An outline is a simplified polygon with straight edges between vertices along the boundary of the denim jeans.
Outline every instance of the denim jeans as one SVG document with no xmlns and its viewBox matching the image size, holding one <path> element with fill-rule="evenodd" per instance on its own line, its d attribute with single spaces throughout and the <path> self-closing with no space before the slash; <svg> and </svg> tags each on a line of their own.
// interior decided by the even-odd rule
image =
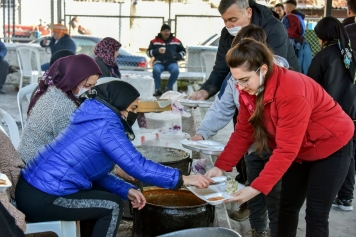
<svg viewBox="0 0 356 237">
<path fill-rule="evenodd" d="M 155 89 L 161 89 L 161 73 L 164 71 L 169 71 L 170 75 L 167 86 L 165 87 L 169 90 L 172 90 L 173 88 L 174 83 L 176 82 L 178 78 L 179 72 L 178 64 L 176 63 L 172 63 L 168 65 L 165 65 L 157 63 L 153 65 L 153 76 L 155 83 Z"/>
<path fill-rule="evenodd" d="M 252 228 L 258 231 L 265 231 L 267 226 L 267 214 L 268 212 L 269 226 L 271 233 L 272 237 L 277 236 L 278 222 L 279 206 L 281 186 L 281 180 L 271 190 L 268 195 L 260 194 L 256 196 L 248 201 L 248 205 L 250 212 L 249 220 Z M 247 168 L 247 174 L 249 183 L 252 183 L 259 175 L 262 170 L 263 170 L 271 155 L 271 152 L 263 152 L 261 157 L 255 151 L 245 156 L 245 160 Z"/>
<path fill-rule="evenodd" d="M 42 65 L 41 66 L 41 70 L 43 71 L 47 71 L 50 67 L 50 63 L 46 63 Z"/>
<path fill-rule="evenodd" d="M 306 237 L 329 237 L 329 213 L 333 202 L 341 186 L 344 181 L 350 165 L 352 150 L 352 145 L 350 141 L 348 144 L 326 158 L 315 161 L 298 163 L 293 162 L 282 178 L 282 185 L 280 207 L 278 226 L 278 237 L 295 237 L 297 232 L 299 212 L 306 198 Z"/>
<path fill-rule="evenodd" d="M 5 60 L 0 59 L 0 89 L 2 89 L 5 83 L 8 72 L 9 67 L 9 63 Z"/>
</svg>

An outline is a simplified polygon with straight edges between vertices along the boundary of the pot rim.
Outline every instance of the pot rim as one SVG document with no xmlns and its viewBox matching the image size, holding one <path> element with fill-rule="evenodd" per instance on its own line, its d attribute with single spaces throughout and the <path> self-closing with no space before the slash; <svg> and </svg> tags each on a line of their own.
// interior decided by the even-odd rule
<svg viewBox="0 0 356 237">
<path fill-rule="evenodd" d="M 206 202 L 198 205 L 190 206 L 167 206 L 156 204 L 151 203 L 146 200 L 146 205 L 149 205 L 155 207 L 159 207 L 167 209 L 189 209 L 201 207 L 205 206 L 210 205 L 210 204 Z M 151 187 L 147 187 L 143 188 L 143 196 L 145 193 L 145 191 L 164 190 L 166 190 L 173 191 L 175 190 L 171 190 L 158 187 L 154 186 L 149 186 Z M 192 194 L 194 196 L 199 199 L 201 198 L 196 197 L 190 190 L 184 187 L 174 191 L 182 190 L 180 191 L 185 191 Z M 203 202 L 205 201 L 203 200 L 202 200 Z"/>
</svg>

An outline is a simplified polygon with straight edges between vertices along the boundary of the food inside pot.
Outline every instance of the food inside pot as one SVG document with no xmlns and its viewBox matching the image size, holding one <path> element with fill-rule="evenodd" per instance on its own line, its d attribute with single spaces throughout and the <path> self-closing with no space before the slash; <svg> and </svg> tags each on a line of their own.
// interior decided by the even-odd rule
<svg viewBox="0 0 356 237">
<path fill-rule="evenodd" d="M 144 195 L 146 199 L 147 203 L 153 204 L 161 206 L 172 207 L 180 207 L 193 206 L 205 204 L 206 202 L 200 199 L 194 195 L 194 194 L 187 190 L 150 190 L 144 192 Z"/>
</svg>

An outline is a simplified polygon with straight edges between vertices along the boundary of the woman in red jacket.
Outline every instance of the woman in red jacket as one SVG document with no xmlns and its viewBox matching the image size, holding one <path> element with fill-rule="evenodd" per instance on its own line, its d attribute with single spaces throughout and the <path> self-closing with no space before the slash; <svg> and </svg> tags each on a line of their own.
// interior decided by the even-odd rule
<svg viewBox="0 0 356 237">
<path fill-rule="evenodd" d="M 261 193 L 267 195 L 275 184 L 282 178 L 282 184 L 278 231 L 278 236 L 283 237 L 296 236 L 299 212 L 306 197 L 307 201 L 306 220 L 307 225 L 306 236 L 324 237 L 328 235 L 328 218 L 330 209 L 334 199 L 345 178 L 351 160 L 352 148 L 350 141 L 353 135 L 354 126 L 351 119 L 320 85 L 305 75 L 285 69 L 273 64 L 273 56 L 266 46 L 251 39 L 246 39 L 228 51 L 226 58 L 237 88 L 240 92 L 240 107 L 235 130 L 224 150 L 217 160 L 214 167 L 205 174 L 209 177 L 220 176 L 225 171 L 230 172 L 255 140 L 257 151 L 272 150 L 272 155 L 257 179 L 253 181 L 250 186 L 237 191 L 230 200 L 243 203 Z"/>
</svg>

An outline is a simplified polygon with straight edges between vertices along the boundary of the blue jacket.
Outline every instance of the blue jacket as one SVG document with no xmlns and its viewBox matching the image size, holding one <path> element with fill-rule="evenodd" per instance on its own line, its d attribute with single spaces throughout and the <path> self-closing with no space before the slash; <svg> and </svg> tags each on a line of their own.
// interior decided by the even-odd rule
<svg viewBox="0 0 356 237">
<path fill-rule="evenodd" d="M 301 73 L 305 74 L 305 76 L 308 72 L 308 70 L 312 60 L 312 52 L 310 44 L 305 40 L 304 39 L 302 43 L 297 43 L 294 39 L 290 39 L 295 51 L 295 55 L 296 55 L 301 69 Z"/>
<path fill-rule="evenodd" d="M 76 45 L 73 40 L 69 35 L 65 35 L 59 39 L 57 43 L 54 43 L 57 41 L 53 38 L 55 37 L 51 37 L 49 46 L 51 50 L 51 55 L 54 55 L 57 51 L 67 49 L 65 50 L 69 50 L 75 54 L 76 54 Z M 40 44 L 42 47 L 46 47 L 43 43 L 41 40 Z"/>
<path fill-rule="evenodd" d="M 40 149 L 34 159 L 27 163 L 21 174 L 27 182 L 38 189 L 51 195 L 60 196 L 72 194 L 82 190 L 91 189 L 93 181 L 94 182 L 109 191 L 118 195 L 125 200 L 127 200 L 127 194 L 129 189 L 135 187 L 110 173 L 114 163 L 118 164 L 122 169 L 135 178 L 148 184 L 172 189 L 176 187 L 180 177 L 180 171 L 148 160 L 137 151 L 125 134 L 124 128 L 120 119 L 111 109 L 94 99 L 91 100 L 87 99 L 72 115 L 70 119 L 70 125 L 57 136 L 54 141 Z"/>
</svg>

